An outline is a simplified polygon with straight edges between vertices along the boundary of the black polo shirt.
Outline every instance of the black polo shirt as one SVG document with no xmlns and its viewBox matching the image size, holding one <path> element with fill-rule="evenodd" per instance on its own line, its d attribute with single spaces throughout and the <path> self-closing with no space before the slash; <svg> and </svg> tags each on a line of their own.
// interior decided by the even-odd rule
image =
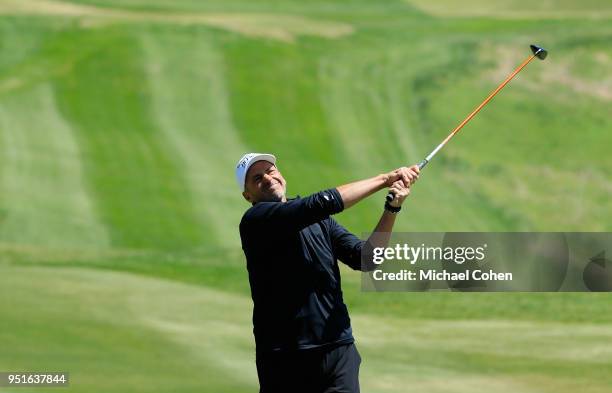
<svg viewBox="0 0 612 393">
<path fill-rule="evenodd" d="M 278 351 L 315 348 L 353 342 L 349 315 L 343 299 L 338 259 L 357 271 L 361 267 L 360 257 L 363 242 L 335 221 L 330 215 L 341 212 L 344 207 L 341 197 L 336 189 L 330 189 L 302 198 L 298 198 L 284 202 L 261 202 L 256 204 L 245 213 L 240 224 L 242 247 L 246 256 L 252 297 L 254 304 L 253 317 L 254 333 L 257 351 Z"/>
</svg>

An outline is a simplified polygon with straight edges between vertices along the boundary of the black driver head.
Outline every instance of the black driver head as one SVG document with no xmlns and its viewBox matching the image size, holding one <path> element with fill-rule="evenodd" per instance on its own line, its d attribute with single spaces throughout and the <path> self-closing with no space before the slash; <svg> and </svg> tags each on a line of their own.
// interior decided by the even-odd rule
<svg viewBox="0 0 612 393">
<path fill-rule="evenodd" d="M 535 56 L 539 58 L 540 60 L 544 60 L 547 56 L 547 52 L 548 53 L 545 49 L 536 45 L 532 44 L 533 45 L 530 45 L 531 50 Z"/>
</svg>

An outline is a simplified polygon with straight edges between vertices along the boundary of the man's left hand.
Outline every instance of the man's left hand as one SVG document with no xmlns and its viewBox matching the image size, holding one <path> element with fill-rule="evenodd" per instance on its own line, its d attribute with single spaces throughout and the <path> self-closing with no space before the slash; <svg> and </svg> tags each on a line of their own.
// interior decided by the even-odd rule
<svg viewBox="0 0 612 393">
<path fill-rule="evenodd" d="M 406 186 L 403 180 L 399 180 L 395 182 L 389 188 L 389 192 L 394 193 L 394 199 L 389 204 L 394 207 L 400 207 L 404 201 L 410 193 L 410 189 L 411 185 Z"/>
</svg>

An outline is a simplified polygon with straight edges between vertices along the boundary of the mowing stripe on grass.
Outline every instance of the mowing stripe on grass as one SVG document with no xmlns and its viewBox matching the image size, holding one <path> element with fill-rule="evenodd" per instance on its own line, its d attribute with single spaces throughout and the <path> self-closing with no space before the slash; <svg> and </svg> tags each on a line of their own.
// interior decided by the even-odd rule
<svg viewBox="0 0 612 393">
<path fill-rule="evenodd" d="M 198 38 L 194 39 L 192 31 L 177 31 L 166 30 L 142 35 L 143 50 L 146 56 L 146 73 L 151 90 L 152 113 L 163 137 L 176 152 L 176 160 L 182 164 L 184 177 L 193 196 L 194 209 L 200 224 L 209 235 L 206 243 L 235 248 L 240 246 L 237 228 L 242 213 L 249 205 L 243 199 L 234 178 L 234 167 L 238 158 L 248 150 L 241 141 L 234 126 L 229 106 L 229 93 L 225 83 L 225 66 L 222 54 L 213 46 L 214 34 L 204 31 L 198 34 Z"/>
<path fill-rule="evenodd" d="M 194 213 L 193 204 L 186 181 L 176 163 L 175 151 L 167 146 L 151 116 L 149 87 L 144 74 L 140 47 L 133 37 L 134 31 L 117 28 L 75 32 L 73 45 L 77 46 L 88 39 L 99 40 L 99 50 L 92 56 L 77 62 L 71 74 L 57 80 L 55 87 L 59 102 L 65 117 L 73 124 L 78 133 L 78 138 L 86 158 L 85 165 L 88 180 L 95 195 L 101 219 L 107 224 L 114 246 L 170 250 L 186 250 L 198 247 L 207 239 Z"/>
<path fill-rule="evenodd" d="M 53 91 L 49 85 L 41 85 L 21 91 L 0 101 L 0 145 L 2 149 L 1 159 L 2 163 L 0 238 L 2 242 L 58 248 L 64 247 L 77 248 L 103 248 L 108 246 L 109 240 L 105 227 L 98 219 L 83 177 L 81 153 L 70 126 L 60 115 L 54 101 Z"/>
</svg>

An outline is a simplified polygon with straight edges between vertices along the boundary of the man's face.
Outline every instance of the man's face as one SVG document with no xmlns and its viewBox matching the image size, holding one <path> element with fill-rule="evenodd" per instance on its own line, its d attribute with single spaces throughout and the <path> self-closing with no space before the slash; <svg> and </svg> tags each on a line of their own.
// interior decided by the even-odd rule
<svg viewBox="0 0 612 393">
<path fill-rule="evenodd" d="M 247 173 L 245 181 L 245 190 L 242 194 L 246 200 L 254 204 L 260 202 L 282 202 L 286 201 L 285 195 L 286 189 L 286 182 L 281 174 L 273 164 L 267 161 L 258 161 L 250 167 Z"/>
</svg>

